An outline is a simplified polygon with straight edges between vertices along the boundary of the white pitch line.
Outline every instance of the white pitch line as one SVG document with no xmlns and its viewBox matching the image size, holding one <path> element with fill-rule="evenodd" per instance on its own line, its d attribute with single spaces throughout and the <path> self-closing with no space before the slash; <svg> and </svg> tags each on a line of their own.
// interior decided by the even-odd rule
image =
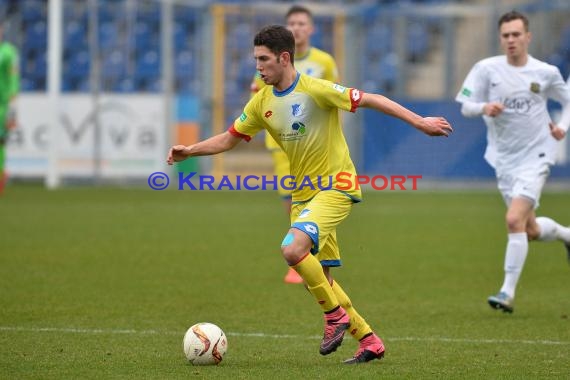
<svg viewBox="0 0 570 380">
<path fill-rule="evenodd" d="M 98 329 L 76 328 L 38 327 L 8 326 L 0 326 L 0 331 L 29 332 L 54 332 L 84 334 L 121 334 L 144 335 L 178 335 L 183 336 L 183 331 L 176 332 L 172 331 L 146 330 L 124 329 Z M 521 340 L 499 339 L 479 339 L 459 338 L 437 337 L 383 337 L 384 340 L 389 341 L 431 342 L 463 343 L 484 344 L 521 344 L 544 345 L 570 345 L 570 341 L 546 340 Z M 307 336 L 283 334 L 251 333 L 227 332 L 228 336 L 248 337 L 278 339 L 292 339 L 313 340 L 320 339 L 322 336 Z"/>
</svg>

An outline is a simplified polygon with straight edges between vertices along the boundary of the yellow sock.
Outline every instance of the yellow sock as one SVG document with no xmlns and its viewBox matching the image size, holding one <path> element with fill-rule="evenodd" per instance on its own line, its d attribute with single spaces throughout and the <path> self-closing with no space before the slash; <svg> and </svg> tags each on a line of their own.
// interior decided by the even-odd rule
<svg viewBox="0 0 570 380">
<path fill-rule="evenodd" d="M 365 320 L 356 310 L 353 306 L 350 299 L 344 291 L 335 280 L 332 285 L 332 289 L 339 303 L 345 310 L 348 314 L 350 318 L 350 324 L 348 330 L 353 338 L 359 340 L 366 335 L 372 332 L 372 330 Z"/>
<path fill-rule="evenodd" d="M 300 262 L 293 266 L 305 282 L 309 291 L 315 298 L 325 312 L 329 311 L 337 307 L 339 303 L 327 279 L 319 262 L 313 255 L 309 253 Z"/>
</svg>

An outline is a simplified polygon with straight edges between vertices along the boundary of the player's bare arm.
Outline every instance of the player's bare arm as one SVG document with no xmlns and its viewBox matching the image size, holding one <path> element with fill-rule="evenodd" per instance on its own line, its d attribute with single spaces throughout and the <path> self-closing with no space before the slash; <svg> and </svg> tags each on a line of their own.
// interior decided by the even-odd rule
<svg viewBox="0 0 570 380">
<path fill-rule="evenodd" d="M 364 93 L 359 107 L 371 108 L 402 120 L 413 126 L 428 135 L 433 136 L 447 136 L 454 131 L 449 122 L 444 117 L 421 117 L 410 110 L 395 102 L 381 95 L 377 94 Z"/>
<path fill-rule="evenodd" d="M 175 162 L 179 162 L 193 156 L 198 156 L 213 155 L 227 151 L 235 147 L 242 139 L 232 135 L 228 132 L 224 132 L 205 140 L 189 146 L 181 145 L 176 145 L 170 148 L 167 158 L 167 162 L 170 166 Z"/>
</svg>

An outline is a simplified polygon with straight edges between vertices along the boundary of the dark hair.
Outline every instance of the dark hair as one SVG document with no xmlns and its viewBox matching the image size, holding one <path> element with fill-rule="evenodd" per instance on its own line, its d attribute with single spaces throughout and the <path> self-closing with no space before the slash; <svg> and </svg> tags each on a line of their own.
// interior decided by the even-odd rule
<svg viewBox="0 0 570 380">
<path fill-rule="evenodd" d="M 313 18 L 313 15 L 311 11 L 307 8 L 303 6 L 299 5 L 293 5 L 288 11 L 286 14 L 285 19 L 287 20 L 291 15 L 299 13 L 303 13 L 307 15 L 311 20 L 312 22 Z"/>
<path fill-rule="evenodd" d="M 511 11 L 506 13 L 501 16 L 498 22 L 498 28 L 500 29 L 501 25 L 504 23 L 510 22 L 516 20 L 522 20 L 523 23 L 526 31 L 528 32 L 529 28 L 529 21 L 527 17 L 521 13 L 514 10 Z"/>
<path fill-rule="evenodd" d="M 295 40 L 293 34 L 286 27 L 279 25 L 270 25 L 262 28 L 254 37 L 254 46 L 265 46 L 273 53 L 278 56 L 284 52 L 288 52 L 290 54 L 291 64 L 294 60 L 295 46 Z"/>
</svg>

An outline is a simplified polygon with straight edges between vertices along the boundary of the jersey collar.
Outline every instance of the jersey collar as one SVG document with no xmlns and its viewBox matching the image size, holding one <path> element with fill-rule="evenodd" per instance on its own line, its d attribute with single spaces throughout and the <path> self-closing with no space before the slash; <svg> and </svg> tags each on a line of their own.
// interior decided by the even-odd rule
<svg viewBox="0 0 570 380">
<path fill-rule="evenodd" d="M 297 84 L 300 78 L 300 74 L 301 75 L 297 70 L 297 74 L 295 79 L 293 83 L 286 89 L 282 91 L 277 91 L 274 86 L 273 89 L 273 94 L 278 97 L 282 97 L 287 95 L 293 91 Z"/>
<path fill-rule="evenodd" d="M 309 47 L 309 48 L 304 54 L 297 56 L 297 55 L 294 57 L 295 61 L 300 61 L 305 59 L 310 55 L 312 48 L 313 47 Z"/>
</svg>

